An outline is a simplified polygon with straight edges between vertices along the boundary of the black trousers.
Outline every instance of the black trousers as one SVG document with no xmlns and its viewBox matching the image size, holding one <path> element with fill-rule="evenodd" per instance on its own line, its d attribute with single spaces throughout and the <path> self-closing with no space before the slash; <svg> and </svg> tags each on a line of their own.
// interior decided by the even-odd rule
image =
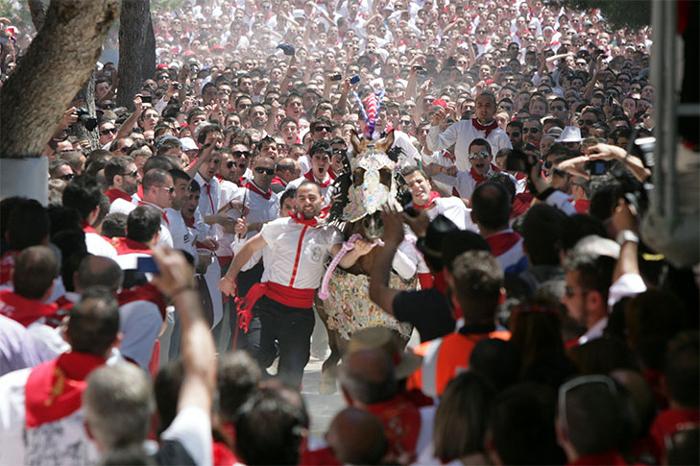
<svg viewBox="0 0 700 466">
<path fill-rule="evenodd" d="M 258 316 L 254 313 L 250 324 L 248 333 L 244 333 L 238 326 L 237 311 L 234 304 L 230 302 L 231 316 L 230 322 L 231 326 L 231 342 L 227 347 L 237 349 L 247 350 L 255 359 L 260 351 L 260 321 Z M 239 297 L 244 297 L 252 286 L 260 282 L 264 269 L 262 259 L 253 268 L 239 273 L 237 279 L 237 289 Z M 270 364 L 275 357 L 273 355 Z"/>
<path fill-rule="evenodd" d="M 310 352 L 310 339 L 314 326 L 314 314 L 312 308 L 303 309 L 290 307 L 264 296 L 256 304 L 253 309 L 254 315 L 259 317 L 261 326 L 260 349 L 257 360 L 264 369 L 269 360 L 269 350 L 277 341 L 279 350 L 278 377 L 286 384 L 293 387 L 300 387 L 305 367 L 309 360 Z"/>
</svg>

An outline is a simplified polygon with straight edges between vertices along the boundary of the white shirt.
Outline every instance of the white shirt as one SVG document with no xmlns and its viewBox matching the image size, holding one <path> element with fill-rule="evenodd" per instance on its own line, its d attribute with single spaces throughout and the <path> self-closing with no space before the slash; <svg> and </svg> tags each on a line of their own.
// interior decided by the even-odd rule
<svg viewBox="0 0 700 466">
<path fill-rule="evenodd" d="M 87 249 L 90 254 L 107 257 L 114 259 L 117 257 L 117 252 L 113 245 L 106 239 L 97 233 L 93 232 L 85 232 L 85 241 Z"/>
<path fill-rule="evenodd" d="M 485 131 L 477 130 L 473 125 L 471 120 L 459 120 L 447 128 L 444 132 L 440 132 L 439 126 L 431 126 L 426 139 L 427 144 L 429 149 L 433 151 L 440 151 L 449 149 L 453 145 L 455 145 L 455 151 L 456 165 L 458 169 L 464 171 L 469 170 L 470 166 L 468 158 L 469 150 L 469 146 L 474 139 L 478 138 L 482 138 L 487 140 L 491 146 L 491 152 L 493 156 L 501 149 L 505 148 L 512 149 L 512 145 L 508 136 L 502 129 L 498 128 L 491 131 L 487 138 Z"/>
<path fill-rule="evenodd" d="M 239 188 L 227 203 L 233 200 L 244 204 L 245 217 L 248 224 L 259 223 L 266 223 L 279 217 L 279 195 L 273 192 L 268 199 L 252 190 L 247 188 Z M 217 256 L 233 256 L 233 251 L 231 246 L 235 241 L 234 234 L 224 232 L 222 227 L 217 225 L 218 236 L 220 239 L 220 246 L 217 252 Z M 240 217 L 240 210 L 230 209 L 225 215 L 230 218 L 235 219 Z M 249 238 L 257 234 L 259 230 L 247 231 L 245 238 Z"/>
<path fill-rule="evenodd" d="M 425 212 L 431 221 L 441 214 L 448 218 L 451 221 L 461 230 L 469 230 L 478 233 L 478 228 L 473 222 L 471 218 L 471 209 L 467 208 L 463 201 L 459 198 L 453 196 L 451 197 L 443 197 L 435 199 L 433 206 Z"/>
<path fill-rule="evenodd" d="M 174 247 L 173 239 L 170 231 L 168 222 L 163 218 L 164 210 L 155 204 L 143 201 L 139 201 L 143 205 L 155 208 L 161 215 L 158 245 L 165 246 L 172 248 Z M 130 203 L 122 199 L 117 199 L 110 205 L 110 213 L 119 212 L 128 215 L 139 205 L 132 203 Z"/>
<path fill-rule="evenodd" d="M 344 241 L 340 232 L 334 227 L 327 225 L 316 227 L 310 227 L 297 223 L 291 218 L 286 217 L 275 220 L 264 225 L 261 231 L 262 237 L 270 250 L 270 255 L 265 257 L 265 271 L 262 278 L 263 283 L 267 281 L 299 289 L 314 289 L 318 288 L 325 270 L 325 263 L 331 253 L 331 247 Z"/>
<path fill-rule="evenodd" d="M 325 208 L 331 204 L 334 191 L 333 186 L 333 181 L 331 180 L 329 184 L 324 187 L 319 184 L 321 194 L 324 199 L 323 207 Z M 289 182 L 286 187 L 284 191 L 291 189 L 297 189 L 303 182 L 309 180 L 304 175 L 298 178 Z M 330 179 L 330 175 L 326 174 L 326 180 Z"/>
<path fill-rule="evenodd" d="M 202 218 L 211 215 L 217 215 L 218 211 L 219 201 L 221 194 L 220 185 L 217 179 L 213 178 L 207 182 L 198 172 L 193 179 L 200 185 L 200 197 L 198 209 Z M 206 236 L 215 236 L 215 229 L 210 226 L 205 224 Z"/>
</svg>

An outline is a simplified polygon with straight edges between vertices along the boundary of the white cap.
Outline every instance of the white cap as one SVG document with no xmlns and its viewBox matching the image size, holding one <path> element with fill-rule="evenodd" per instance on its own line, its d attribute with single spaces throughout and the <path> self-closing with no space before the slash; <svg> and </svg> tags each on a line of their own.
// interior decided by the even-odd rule
<svg viewBox="0 0 700 466">
<path fill-rule="evenodd" d="M 581 142 L 582 138 L 580 128 L 572 126 L 566 126 L 560 136 L 555 142 Z"/>
<path fill-rule="evenodd" d="M 198 150 L 198 148 L 194 140 L 190 137 L 184 137 L 179 139 L 182 147 L 182 151 Z"/>
</svg>

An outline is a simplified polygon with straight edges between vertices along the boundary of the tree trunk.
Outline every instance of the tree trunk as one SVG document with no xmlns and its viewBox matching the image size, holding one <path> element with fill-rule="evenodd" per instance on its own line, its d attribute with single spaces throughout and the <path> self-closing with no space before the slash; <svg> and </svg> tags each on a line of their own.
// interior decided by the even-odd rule
<svg viewBox="0 0 700 466">
<path fill-rule="evenodd" d="M 37 32 L 39 32 L 43 26 L 45 21 L 46 14 L 47 8 L 47 3 L 43 0 L 28 0 L 28 4 L 33 24 Z"/>
<path fill-rule="evenodd" d="M 143 71 L 145 40 L 149 14 L 149 2 L 145 1 L 123 0 L 120 18 L 119 41 L 119 64 L 118 68 L 119 78 L 117 93 L 117 106 L 123 106 L 133 111 L 133 98 L 140 90 L 143 83 Z"/>
<path fill-rule="evenodd" d="M 0 106 L 3 110 L 0 115 L 0 157 L 19 158 L 30 156 L 39 156 L 52 135 L 67 106 L 89 77 L 101 52 L 101 48 L 110 26 L 119 14 L 119 0 L 52 0 L 48 9 L 43 27 L 34 39 L 15 72 L 0 90 Z"/>
<path fill-rule="evenodd" d="M 156 44 L 153 26 L 152 16 L 149 7 L 148 16 L 148 22 L 146 32 L 144 47 L 144 55 L 142 75 L 143 79 L 154 78 L 156 71 L 156 54 L 155 52 Z M 150 3 L 150 0 L 145 0 L 149 3 Z"/>
</svg>

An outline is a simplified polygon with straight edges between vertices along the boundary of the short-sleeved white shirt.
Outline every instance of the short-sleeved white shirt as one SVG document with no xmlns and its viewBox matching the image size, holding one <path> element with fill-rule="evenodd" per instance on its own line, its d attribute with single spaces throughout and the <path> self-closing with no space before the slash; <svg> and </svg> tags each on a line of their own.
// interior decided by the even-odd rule
<svg viewBox="0 0 700 466">
<path fill-rule="evenodd" d="M 262 236 L 270 250 L 269 254 L 265 256 L 265 271 L 261 281 L 268 281 L 299 289 L 313 289 L 318 288 L 325 270 L 325 264 L 334 245 L 342 243 L 343 238 L 340 232 L 334 227 L 326 225 L 317 227 L 311 227 L 300 224 L 289 217 L 274 220 L 264 225 L 261 231 Z"/>
</svg>

